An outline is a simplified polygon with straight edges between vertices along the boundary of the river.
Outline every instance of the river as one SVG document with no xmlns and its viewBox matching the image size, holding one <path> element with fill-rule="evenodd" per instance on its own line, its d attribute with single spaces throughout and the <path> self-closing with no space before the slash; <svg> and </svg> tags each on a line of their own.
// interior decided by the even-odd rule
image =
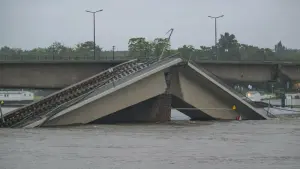
<svg viewBox="0 0 300 169">
<path fill-rule="evenodd" d="M 201 168 L 206 169 L 300 169 L 300 119 L 282 119 L 280 120 L 253 121 L 211 122 L 190 122 L 186 120 L 174 121 L 167 124 L 114 125 L 95 125 L 74 127 L 56 128 L 16 129 L 0 129 L 0 169 L 6 169 L 113 169 L 117 168 L 124 169 L 153 169 L 157 168 L 170 169 L 197 169 Z M 179 115 L 176 119 L 185 119 Z"/>
</svg>

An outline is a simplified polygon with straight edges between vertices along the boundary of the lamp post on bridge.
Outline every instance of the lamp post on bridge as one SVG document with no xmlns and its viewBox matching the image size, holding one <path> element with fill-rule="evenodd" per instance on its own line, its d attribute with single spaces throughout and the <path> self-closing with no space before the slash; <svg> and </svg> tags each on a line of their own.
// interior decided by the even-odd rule
<svg viewBox="0 0 300 169">
<path fill-rule="evenodd" d="M 216 17 L 212 16 L 207 16 L 210 18 L 214 19 L 215 21 L 215 51 L 217 60 L 218 60 L 218 56 L 217 51 L 218 53 L 217 44 L 217 19 L 225 16 L 223 15 L 221 15 Z"/>
<path fill-rule="evenodd" d="M 99 12 L 102 12 L 103 10 L 102 8 L 101 10 L 93 11 L 86 10 L 86 12 L 94 14 L 93 15 L 93 31 L 94 45 L 94 60 L 96 60 L 96 56 L 95 52 L 96 48 L 95 37 L 95 14 Z"/>
<path fill-rule="evenodd" d="M 113 59 L 114 61 L 115 51 L 115 46 L 112 47 L 113 53 Z"/>
</svg>

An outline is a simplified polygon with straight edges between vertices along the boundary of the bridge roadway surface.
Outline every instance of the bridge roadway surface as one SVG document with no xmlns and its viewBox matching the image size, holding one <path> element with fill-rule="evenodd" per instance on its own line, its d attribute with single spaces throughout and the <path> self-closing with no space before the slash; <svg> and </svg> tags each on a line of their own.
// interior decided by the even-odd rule
<svg viewBox="0 0 300 169">
<path fill-rule="evenodd" d="M 246 119 L 268 119 L 267 113 L 261 108 L 257 108 L 255 104 L 239 95 L 232 89 L 211 73 L 191 62 L 187 63 L 180 58 L 166 58 L 160 62 L 143 63 L 133 62 L 140 67 L 128 75 L 127 69 L 133 69 L 132 65 L 128 66 L 121 66 L 109 69 L 84 81 L 56 93 L 39 101 L 6 114 L 4 117 L 6 127 L 26 127 L 49 126 L 57 126 L 83 124 L 98 123 L 153 122 L 164 122 L 170 120 L 171 107 L 179 110 L 188 116 L 193 120 L 215 120 L 219 119 L 230 120 L 235 119 L 238 115 L 242 115 Z M 89 88 L 95 88 L 88 95 L 80 99 L 77 99 L 83 95 L 87 92 L 81 92 L 79 97 L 76 91 L 83 91 L 82 87 Z M 104 73 L 111 75 L 114 80 L 108 80 L 96 81 L 95 78 L 99 78 Z M 69 105 L 70 99 L 63 99 L 64 102 L 58 102 L 52 106 L 43 106 L 58 100 L 62 100 L 61 97 L 72 98 L 73 103 Z M 73 88 L 72 94 L 67 97 L 61 94 Z M 100 84 L 105 81 L 104 85 L 96 86 L 94 83 Z M 234 104 L 238 109 L 232 110 Z M 119 76 L 121 71 L 125 76 Z"/>
<path fill-rule="evenodd" d="M 25 88 L 48 89 L 61 89 L 87 78 L 111 67 L 124 62 L 124 60 L 107 61 L 103 60 L 101 61 L 50 61 L 28 62 L 12 61 L 0 61 L 0 88 Z M 198 61 L 197 64 L 211 72 L 220 78 L 227 81 L 259 82 L 266 82 L 270 80 L 276 80 L 276 75 L 283 74 L 287 76 L 292 80 L 300 80 L 300 63 L 287 62 L 249 61 Z"/>
</svg>

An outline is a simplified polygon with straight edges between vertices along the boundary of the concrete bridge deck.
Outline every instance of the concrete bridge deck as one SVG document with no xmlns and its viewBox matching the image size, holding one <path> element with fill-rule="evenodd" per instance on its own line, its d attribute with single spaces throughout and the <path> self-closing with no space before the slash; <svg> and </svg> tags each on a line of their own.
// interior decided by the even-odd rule
<svg viewBox="0 0 300 169">
<path fill-rule="evenodd" d="M 46 62 L 39 61 L 33 62 L 16 62 L 0 61 L 0 88 L 25 88 L 48 89 L 61 89 L 85 79 L 111 67 L 125 62 L 125 60 L 101 60 L 79 61 L 73 62 L 66 60 L 68 61 Z M 266 82 L 270 80 L 275 80 L 278 73 L 281 73 L 288 76 L 293 80 L 300 80 L 300 63 L 288 62 L 246 61 L 206 61 L 202 60 L 195 63 L 213 73 L 223 80 L 250 82 Z M 280 65 L 282 65 L 282 69 L 279 69 Z"/>
<path fill-rule="evenodd" d="M 78 124 L 85 124 L 89 123 L 110 121 L 117 122 L 138 122 L 161 121 L 167 121 L 170 119 L 171 105 L 165 105 L 168 109 L 164 111 L 166 112 L 158 111 L 163 109 L 160 104 L 164 103 L 164 98 L 167 86 L 165 80 L 165 70 L 170 67 L 178 64 L 183 61 L 179 58 L 166 60 L 141 71 L 133 75 L 116 83 L 115 86 L 111 86 L 102 93 L 96 95 L 86 100 L 68 108 L 62 111 L 49 119 L 49 121 L 44 124 L 44 126 Z M 85 117 L 81 116 L 85 113 Z M 104 117 L 107 119 L 100 119 Z M 105 117 L 109 115 L 111 117 Z"/>
<path fill-rule="evenodd" d="M 226 119 L 235 119 L 238 115 L 242 115 L 244 118 L 251 119 L 268 119 L 266 112 L 261 112 L 255 104 L 248 100 L 243 96 L 239 94 L 216 77 L 211 73 L 204 69 L 198 66 L 194 63 L 190 62 L 186 66 L 182 67 L 173 68 L 172 74 L 171 91 L 174 97 L 174 100 L 172 100 L 172 107 L 174 108 L 181 107 L 177 109 L 193 119 L 198 120 Z M 231 109 L 235 105 L 236 110 Z"/>
<path fill-rule="evenodd" d="M 268 117 L 257 109 L 251 104 L 243 99 L 231 90 L 216 77 L 194 63 L 184 63 L 181 58 L 166 58 L 161 61 L 142 62 L 132 61 L 116 66 L 56 93 L 39 101 L 10 113 L 5 116 L 5 126 L 12 127 L 58 126 L 65 125 L 96 123 L 132 122 L 166 121 L 170 120 L 171 105 L 175 108 L 186 108 L 181 111 L 193 119 L 199 120 L 222 119 L 235 119 L 239 114 L 248 119 L 267 119 Z M 234 111 L 230 108 L 234 105 L 238 108 Z M 194 108 L 193 112 L 187 109 Z"/>
<path fill-rule="evenodd" d="M 45 115 L 53 111 L 57 111 L 64 107 L 77 101 L 79 101 L 89 96 L 89 94 L 100 87 L 109 83 L 113 83 L 113 82 L 118 80 L 148 66 L 148 65 L 139 63 L 138 60 L 132 60 L 127 62 L 123 63 L 99 73 L 80 82 L 79 82 L 52 94 L 40 100 L 15 111 L 7 113 L 4 117 L 3 121 L 2 126 L 6 126 L 10 127 L 14 126 L 18 126 L 25 122 L 31 119 L 35 119 L 35 117 Z"/>
</svg>

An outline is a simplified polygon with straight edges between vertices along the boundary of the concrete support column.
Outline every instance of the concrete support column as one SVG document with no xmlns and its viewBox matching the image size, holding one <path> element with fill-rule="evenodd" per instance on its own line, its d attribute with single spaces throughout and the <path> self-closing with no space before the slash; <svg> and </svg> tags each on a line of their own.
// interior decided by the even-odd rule
<svg viewBox="0 0 300 169">
<path fill-rule="evenodd" d="M 171 117 L 171 95 L 167 93 L 163 94 L 161 94 L 161 95 L 157 97 L 157 99 L 154 104 L 152 109 L 152 113 L 155 114 L 155 121 L 158 122 L 165 122 L 170 121 Z"/>
<path fill-rule="evenodd" d="M 171 117 L 171 113 L 172 95 L 170 94 L 170 90 L 171 80 L 172 74 L 170 70 L 166 70 L 164 74 L 166 83 L 166 86 L 165 93 L 158 96 L 157 102 L 155 106 L 153 111 L 156 111 L 156 121 L 159 122 L 165 122 L 170 121 Z"/>
<path fill-rule="evenodd" d="M 91 123 L 98 124 L 106 124 L 127 123 L 135 123 L 162 122 L 166 122 L 170 120 L 171 110 L 171 100 L 168 94 L 162 94 L 147 100 L 139 103 L 106 116 L 91 122 Z"/>
</svg>

